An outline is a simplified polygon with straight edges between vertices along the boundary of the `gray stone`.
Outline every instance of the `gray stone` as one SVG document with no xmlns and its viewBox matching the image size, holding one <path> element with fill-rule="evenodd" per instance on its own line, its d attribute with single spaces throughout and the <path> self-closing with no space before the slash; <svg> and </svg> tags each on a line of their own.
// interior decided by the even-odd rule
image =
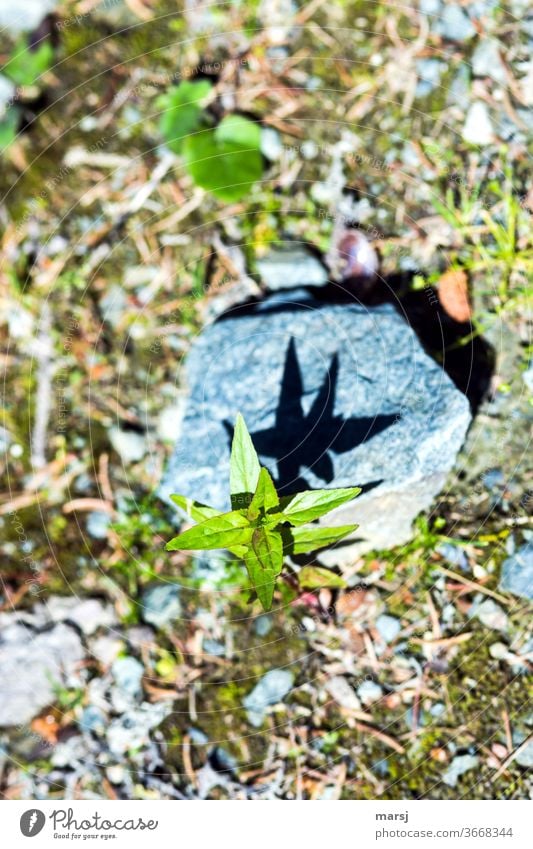
<svg viewBox="0 0 533 849">
<path fill-rule="evenodd" d="M 442 777 L 443 782 L 452 788 L 456 786 L 459 779 L 463 774 L 477 767 L 479 763 L 479 759 L 476 755 L 467 755 L 455 756 L 448 768 L 444 773 Z"/>
<path fill-rule="evenodd" d="M 152 625 L 157 628 L 163 628 L 181 616 L 181 606 L 179 598 L 179 589 L 176 585 L 168 584 L 161 584 L 156 586 L 148 588 L 143 594 L 142 599 L 142 616 L 144 621 Z"/>
<path fill-rule="evenodd" d="M 144 703 L 137 708 L 112 721 L 108 727 L 106 736 L 110 751 L 114 756 L 119 757 L 131 750 L 139 750 L 149 744 L 149 732 L 156 727 L 171 713 L 172 707 L 168 702 L 161 701 L 154 704 Z"/>
<path fill-rule="evenodd" d="M 280 669 L 273 669 L 266 673 L 247 696 L 243 700 L 249 722 L 255 727 L 260 727 L 264 721 L 267 707 L 274 705 L 281 701 L 291 689 L 294 680 L 291 671 Z"/>
<path fill-rule="evenodd" d="M 377 619 L 375 625 L 378 632 L 384 641 L 384 642 L 389 643 L 396 639 L 401 629 L 401 623 L 397 618 L 386 614 L 382 614 Z"/>
<path fill-rule="evenodd" d="M 530 361 L 526 370 L 522 374 L 522 378 L 527 387 L 529 391 L 533 393 L 533 361 Z"/>
<path fill-rule="evenodd" d="M 499 584 L 500 589 L 533 601 L 533 542 L 529 541 L 514 554 L 503 562 L 502 572 Z"/>
<path fill-rule="evenodd" d="M 191 742 L 196 745 L 200 745 L 204 746 L 208 744 L 209 740 L 208 736 L 200 729 L 193 727 L 189 727 L 187 730 L 187 734 L 189 737 Z"/>
<path fill-rule="evenodd" d="M 490 144 L 494 139 L 494 128 L 489 113 L 487 105 L 481 101 L 475 101 L 470 107 L 467 113 L 465 122 L 462 133 L 464 140 L 471 144 L 483 146 Z"/>
<path fill-rule="evenodd" d="M 509 626 L 509 620 L 502 608 L 491 599 L 487 599 L 473 605 L 469 615 L 477 618 L 487 627 L 507 633 Z"/>
<path fill-rule="evenodd" d="M 427 95 L 439 87 L 442 75 L 446 69 L 446 64 L 434 58 L 419 59 L 416 64 L 417 73 L 419 78 L 416 87 L 416 97 L 422 97 Z"/>
<path fill-rule="evenodd" d="M 168 407 L 161 411 L 158 421 L 157 430 L 160 437 L 165 441 L 171 442 L 175 440 L 176 432 L 180 426 L 184 414 L 185 406 L 182 398 L 179 398 L 177 403 L 174 406 Z"/>
<path fill-rule="evenodd" d="M 468 560 L 464 551 L 464 550 L 454 544 L 445 542 L 437 546 L 435 550 L 439 554 L 450 564 L 463 570 L 468 569 Z"/>
<path fill-rule="evenodd" d="M 292 289 L 302 286 L 322 286 L 326 284 L 328 278 L 327 269 L 303 246 L 297 244 L 293 245 L 289 244 L 269 251 L 264 257 L 256 260 L 257 269 L 263 283 L 269 291 L 276 291 L 283 289 Z"/>
<path fill-rule="evenodd" d="M 108 323 L 114 328 L 118 327 L 128 313 L 128 300 L 127 295 L 122 286 L 113 283 L 105 292 L 99 303 L 100 310 L 103 320 Z"/>
<path fill-rule="evenodd" d="M 217 657 L 221 657 L 225 655 L 226 651 L 225 645 L 218 641 L 208 638 L 204 639 L 202 644 L 203 650 L 205 654 Z"/>
<path fill-rule="evenodd" d="M 340 706 L 347 710 L 361 710 L 361 704 L 359 699 L 350 683 L 342 676 L 335 676 L 329 679 L 325 685 L 325 689 Z"/>
<path fill-rule="evenodd" d="M 26 0 L 22 3 L 13 3 L 9 0 L 3 0 L 0 4 L 0 29 L 6 29 L 15 34 L 35 29 L 39 25 L 43 18 L 55 8 L 57 4 L 57 0 Z"/>
<path fill-rule="evenodd" d="M 0 74 L 0 120 L 4 117 L 7 105 L 10 103 L 15 93 L 15 86 L 8 78 Z"/>
<path fill-rule="evenodd" d="M 112 672 L 117 687 L 125 694 L 133 698 L 137 698 L 142 693 L 141 681 L 144 673 L 144 669 L 141 663 L 133 657 L 124 657 L 116 659 L 112 666 Z"/>
<path fill-rule="evenodd" d="M 89 705 L 84 709 L 79 722 L 80 729 L 86 733 L 94 733 L 100 736 L 104 734 L 107 723 L 107 718 L 105 713 L 99 708 L 93 705 Z"/>
<path fill-rule="evenodd" d="M 434 27 L 435 32 L 437 32 L 445 38 L 453 41 L 462 42 L 466 41 L 473 37 L 476 33 L 476 29 L 466 13 L 459 5 L 450 4 L 445 3 Z"/>
<path fill-rule="evenodd" d="M 96 539 L 106 539 L 111 518 L 109 513 L 102 511 L 95 511 L 88 514 L 86 524 L 89 535 Z"/>
<path fill-rule="evenodd" d="M 117 657 L 124 647 L 124 642 L 119 638 L 107 635 L 103 635 L 91 641 L 90 646 L 90 652 L 102 665 L 109 666 Z"/>
<path fill-rule="evenodd" d="M 271 127 L 261 127 L 260 147 L 261 152 L 265 157 L 271 161 L 277 161 L 281 157 L 283 150 L 283 144 L 278 131 Z"/>
<path fill-rule="evenodd" d="M 526 768 L 533 769 L 533 739 L 528 742 L 528 743 L 523 749 L 518 752 L 515 758 L 515 762 L 521 766 Z"/>
<path fill-rule="evenodd" d="M 112 446 L 124 462 L 136 462 L 142 459 L 147 450 L 146 440 L 143 434 L 133 431 L 123 430 L 118 427 L 112 426 L 109 431 L 109 436 Z"/>
<path fill-rule="evenodd" d="M 0 726 L 19 726 L 27 723 L 42 709 L 55 701 L 55 686 L 70 686 L 79 685 L 78 667 L 84 656 L 84 650 L 79 636 L 74 629 L 64 624 L 59 624 L 47 631 L 35 632 L 21 624 L 14 624 L 0 630 Z"/>
<path fill-rule="evenodd" d="M 284 493 L 327 487 L 364 486 L 364 494 L 325 518 L 328 525 L 360 523 L 353 544 L 320 555 L 324 564 L 350 562 L 356 554 L 373 549 L 388 548 L 411 539 L 413 518 L 428 507 L 445 483 L 470 422 L 469 404 L 440 367 L 425 354 L 416 336 L 390 304 L 371 309 L 357 305 L 322 305 L 302 290 L 273 296 L 241 317 L 221 320 L 207 328 L 195 343 L 188 358 L 185 373 L 190 392 L 181 434 L 160 489 L 163 498 L 176 491 L 221 509 L 229 509 L 229 463 L 231 432 L 237 412 L 242 411 L 261 459 Z"/>
<path fill-rule="evenodd" d="M 111 606 L 103 604 L 100 600 L 92 598 L 82 599 L 75 597 L 69 597 L 51 596 L 44 605 L 47 618 L 55 622 L 67 621 L 77 625 L 84 634 L 91 635 L 100 627 L 109 627 L 117 623 L 117 619 L 114 611 Z"/>
<path fill-rule="evenodd" d="M 478 77 L 489 77 L 495 81 L 501 83 L 506 82 L 506 73 L 499 53 L 500 47 L 498 41 L 491 39 L 483 39 L 478 45 L 473 53 L 471 62 L 473 74 Z"/>
<path fill-rule="evenodd" d="M 257 636 L 263 637 L 267 635 L 270 631 L 272 629 L 273 623 L 272 617 L 266 614 L 264 614 L 257 617 L 254 623 L 254 631 Z"/>
<path fill-rule="evenodd" d="M 375 682 L 370 680 L 366 680 L 357 688 L 357 693 L 362 703 L 366 706 L 370 705 L 375 702 L 381 700 L 383 693 L 381 686 Z"/>
</svg>

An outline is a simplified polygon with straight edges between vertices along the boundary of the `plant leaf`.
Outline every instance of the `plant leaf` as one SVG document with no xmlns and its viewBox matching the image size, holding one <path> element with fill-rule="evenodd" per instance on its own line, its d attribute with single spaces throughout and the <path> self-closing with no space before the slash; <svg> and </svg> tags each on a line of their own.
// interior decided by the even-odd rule
<svg viewBox="0 0 533 849">
<path fill-rule="evenodd" d="M 248 516 L 250 520 L 257 519 L 262 509 L 265 512 L 279 506 L 279 498 L 271 477 L 267 469 L 263 467 L 261 467 L 257 484 L 253 498 L 248 509 Z"/>
<path fill-rule="evenodd" d="M 346 586 L 345 580 L 340 576 L 328 569 L 323 567 L 305 566 L 298 572 L 298 580 L 300 587 L 307 589 L 319 589 L 325 587 L 338 588 L 342 588 Z"/>
<path fill-rule="evenodd" d="M 18 42 L 12 55 L 1 71 L 19 86 L 28 86 L 37 84 L 41 75 L 52 66 L 54 53 L 52 46 L 49 41 L 44 41 L 35 49 L 31 49 L 26 42 L 24 39 Z"/>
<path fill-rule="evenodd" d="M 20 113 L 17 107 L 9 107 L 6 111 L 4 115 L 0 120 L 0 154 L 4 152 L 15 139 L 20 121 Z"/>
<path fill-rule="evenodd" d="M 183 532 L 169 542 L 166 547 L 167 550 L 205 550 L 231 547 L 237 545 L 251 543 L 253 529 L 240 511 L 232 511 L 211 518 Z"/>
<path fill-rule="evenodd" d="M 221 511 L 216 510 L 216 509 L 179 494 L 172 494 L 170 497 L 172 501 L 196 522 L 202 522 L 210 518 L 221 515 Z"/>
<path fill-rule="evenodd" d="M 232 507 L 235 509 L 249 506 L 257 487 L 260 473 L 260 468 L 259 460 L 242 416 L 239 412 L 237 416 L 233 437 L 230 461 L 230 488 Z"/>
<path fill-rule="evenodd" d="M 282 509 L 287 521 L 295 525 L 305 524 L 318 518 L 337 508 L 344 503 L 353 499 L 362 492 L 360 487 L 353 488 L 310 490 L 282 499 Z"/>
<path fill-rule="evenodd" d="M 354 531 L 358 527 L 357 523 L 352 525 L 342 526 L 330 528 L 317 526 L 318 527 L 282 529 L 281 533 L 282 535 L 284 552 L 290 554 L 298 554 L 307 553 L 334 544 Z"/>
<path fill-rule="evenodd" d="M 233 114 L 225 117 L 216 127 L 197 134 L 188 136 L 183 145 L 182 150 L 187 169 L 197 185 L 201 186 L 223 200 L 231 202 L 240 199 L 247 195 L 253 183 L 262 178 L 263 164 L 260 148 L 260 129 L 257 124 L 242 116 Z"/>
<path fill-rule="evenodd" d="M 159 127 L 168 147 L 175 153 L 180 153 L 186 138 L 200 128 L 203 116 L 203 103 L 212 91 L 212 84 L 207 80 L 200 80 L 196 81 L 184 81 L 178 86 L 173 88 L 167 93 L 158 98 L 157 106 L 164 111 L 160 118 Z"/>
<path fill-rule="evenodd" d="M 244 559 L 250 579 L 264 610 L 270 609 L 272 601 L 276 578 L 280 574 L 283 564 L 283 548 L 281 536 L 277 533 L 263 528 L 253 531 L 252 544 L 252 549 L 247 552 Z"/>
</svg>

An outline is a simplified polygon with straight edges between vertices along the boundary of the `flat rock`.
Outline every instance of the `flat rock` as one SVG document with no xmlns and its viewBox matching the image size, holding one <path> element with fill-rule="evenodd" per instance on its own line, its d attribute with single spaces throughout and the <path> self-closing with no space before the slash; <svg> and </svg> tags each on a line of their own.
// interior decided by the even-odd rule
<svg viewBox="0 0 533 849">
<path fill-rule="evenodd" d="M 328 279 L 328 274 L 326 269 L 319 260 L 302 245 L 294 244 L 295 245 L 285 244 L 269 251 L 265 256 L 256 260 L 256 266 L 264 286 L 271 291 L 295 288 L 301 286 L 324 286 Z"/>
<path fill-rule="evenodd" d="M 484 102 L 476 101 L 470 107 L 467 113 L 462 135 L 465 141 L 471 144 L 483 146 L 491 143 L 494 138 L 494 127 L 491 120 L 487 106 Z"/>
<path fill-rule="evenodd" d="M 36 632 L 22 624 L 12 624 L 0 630 L 0 727 L 25 725 L 42 709 L 55 701 L 55 686 L 79 684 L 78 666 L 84 657 L 84 650 L 79 636 L 75 629 L 61 623 L 47 631 Z"/>
<path fill-rule="evenodd" d="M 353 688 L 347 680 L 342 676 L 335 676 L 328 680 L 324 688 L 340 706 L 348 710 L 361 710 L 361 703 Z"/>
<path fill-rule="evenodd" d="M 54 10 L 57 4 L 57 0 L 24 0 L 24 3 L 8 3 L 4 2 L 0 3 L 0 26 L 2 30 L 6 29 L 13 34 L 17 34 L 24 31 L 35 29 L 46 15 Z"/>
<path fill-rule="evenodd" d="M 338 525 L 356 522 L 361 525 L 350 544 L 321 554 L 322 563 L 350 562 L 354 556 L 367 550 L 388 548 L 411 539 L 413 519 L 432 502 L 443 487 L 465 437 L 470 420 L 469 404 L 440 367 L 424 353 L 417 337 L 391 304 L 370 309 L 359 305 L 321 305 L 303 290 L 275 295 L 235 317 L 223 318 L 205 329 L 189 353 L 184 376 L 189 388 L 186 410 L 175 449 L 159 492 L 165 498 L 175 491 L 222 509 L 229 509 L 229 458 L 233 424 L 239 410 L 244 416 L 262 462 L 271 472 L 280 490 L 287 494 L 305 489 L 363 486 L 364 494 L 326 517 L 327 524 Z"/>
<path fill-rule="evenodd" d="M 513 555 L 505 560 L 502 567 L 502 572 L 499 584 L 500 589 L 533 601 L 533 542 L 529 541 Z"/>
<path fill-rule="evenodd" d="M 455 756 L 442 777 L 443 782 L 452 788 L 456 786 L 461 776 L 467 772 L 476 768 L 479 763 L 479 758 L 475 755 L 464 754 L 466 755 Z"/>
<path fill-rule="evenodd" d="M 243 700 L 249 722 L 255 727 L 261 727 L 268 707 L 280 703 L 290 690 L 294 681 L 294 677 L 290 671 L 282 669 L 273 669 L 266 673 L 259 681 L 252 690 Z"/>
<path fill-rule="evenodd" d="M 179 598 L 179 587 L 169 584 L 160 584 L 149 588 L 143 593 L 142 600 L 142 616 L 144 621 L 152 625 L 157 628 L 163 628 L 181 616 L 181 606 Z"/>
</svg>

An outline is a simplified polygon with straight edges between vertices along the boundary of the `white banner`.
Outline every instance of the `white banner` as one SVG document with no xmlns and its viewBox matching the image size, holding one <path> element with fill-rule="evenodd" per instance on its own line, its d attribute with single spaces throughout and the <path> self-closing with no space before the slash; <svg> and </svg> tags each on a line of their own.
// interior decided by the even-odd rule
<svg viewBox="0 0 533 849">
<path fill-rule="evenodd" d="M 531 803 L 526 801 L 417 801 L 411 802 L 349 801 L 342 804 L 335 802 L 264 802 L 260 809 L 230 801 L 219 802 L 216 807 L 207 801 L 84 801 L 5 802 L 0 809 L 2 818 L 0 845 L 9 849 L 24 847 L 39 849 L 69 845 L 127 848 L 152 847 L 163 849 L 185 846 L 201 849 L 284 849 L 292 844 L 300 849 L 366 849 L 370 847 L 424 849 L 447 847 L 455 849 L 531 849 Z M 209 812 L 201 808 L 210 805 Z"/>
</svg>

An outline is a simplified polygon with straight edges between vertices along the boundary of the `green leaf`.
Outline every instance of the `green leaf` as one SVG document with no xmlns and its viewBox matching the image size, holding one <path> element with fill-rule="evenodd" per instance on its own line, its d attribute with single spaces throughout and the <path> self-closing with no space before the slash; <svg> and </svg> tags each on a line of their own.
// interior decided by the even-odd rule
<svg viewBox="0 0 533 849">
<path fill-rule="evenodd" d="M 211 507 L 184 496 L 177 494 L 172 494 L 170 497 L 172 501 L 196 522 L 202 522 L 210 518 L 221 515 L 221 512 Z"/>
<path fill-rule="evenodd" d="M 240 511 L 232 511 L 211 518 L 187 530 L 171 540 L 166 546 L 166 550 L 201 550 L 227 548 L 237 545 L 251 543 L 253 529 Z"/>
<path fill-rule="evenodd" d="M 4 152 L 16 138 L 20 117 L 19 110 L 15 107 L 9 107 L 5 114 L 0 120 L 0 153 Z"/>
<path fill-rule="evenodd" d="M 353 488 L 310 490 L 282 500 L 282 509 L 287 521 L 295 525 L 305 524 L 318 518 L 337 508 L 344 503 L 355 498 L 362 490 L 358 487 Z"/>
<path fill-rule="evenodd" d="M 230 461 L 230 488 L 232 507 L 235 509 L 249 507 L 257 487 L 261 468 L 256 452 L 242 416 L 239 412 L 237 416 L 233 437 Z"/>
<path fill-rule="evenodd" d="M 252 500 L 248 509 L 248 517 L 251 521 L 257 519 L 262 511 L 265 512 L 279 506 L 279 498 L 271 477 L 267 469 L 261 466 L 256 489 Z"/>
<path fill-rule="evenodd" d="M 262 177 L 263 164 L 260 148 L 260 130 L 257 124 L 239 115 L 227 115 L 217 127 L 187 137 L 183 145 L 182 150 L 186 166 L 195 183 L 227 202 L 239 200 L 249 193 L 251 185 Z"/>
<path fill-rule="evenodd" d="M 50 43 L 46 41 L 42 43 L 35 49 L 30 49 L 24 40 L 19 42 L 14 52 L 2 70 L 2 72 L 18 85 L 25 86 L 36 84 L 40 76 L 51 67 L 53 60 L 53 49 Z"/>
<path fill-rule="evenodd" d="M 159 98 L 156 105 L 164 111 L 160 118 L 159 127 L 168 147 L 175 153 L 180 153 L 185 139 L 200 128 L 203 120 L 203 104 L 212 91 L 212 84 L 206 80 L 184 81 Z"/>
<path fill-rule="evenodd" d="M 324 587 L 337 588 L 342 588 L 346 586 L 345 580 L 340 576 L 330 570 L 323 567 L 305 566 L 298 572 L 298 581 L 300 586 L 305 589 L 319 589 Z"/>
<path fill-rule="evenodd" d="M 270 609 L 272 601 L 276 578 L 280 574 L 283 564 L 283 546 L 280 534 L 266 529 L 262 528 L 254 530 L 252 538 L 252 549 L 245 554 L 244 559 L 250 579 L 264 610 Z"/>
<path fill-rule="evenodd" d="M 358 527 L 357 523 L 352 525 L 342 526 L 331 528 L 316 526 L 317 527 L 283 529 L 281 532 L 283 539 L 285 553 L 296 554 L 307 553 L 334 544 L 353 532 Z"/>
</svg>

